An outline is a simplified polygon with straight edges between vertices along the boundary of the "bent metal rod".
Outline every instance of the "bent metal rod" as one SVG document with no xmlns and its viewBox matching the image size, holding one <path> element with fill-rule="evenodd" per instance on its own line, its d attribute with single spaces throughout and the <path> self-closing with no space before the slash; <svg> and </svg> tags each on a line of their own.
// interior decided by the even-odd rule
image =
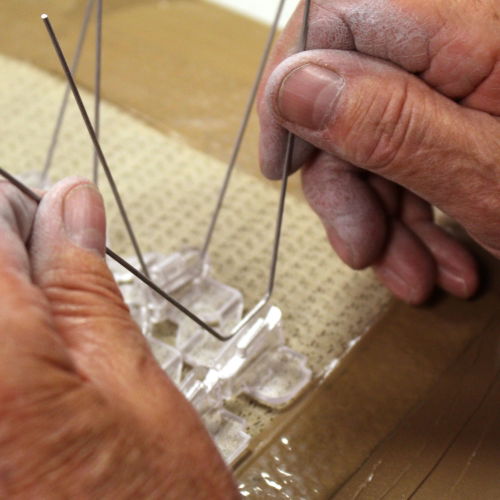
<svg viewBox="0 0 500 500">
<path fill-rule="evenodd" d="M 230 337 L 222 335 L 175 299 L 164 291 L 150 279 L 120 256 L 106 246 L 105 253 L 137 278 L 162 297 L 215 337 L 222 341 L 229 340 Z M 0 166 L 0 175 L 2 176 L 35 202 L 40 204 L 42 197 L 37 194 L 11 174 Z"/>
<path fill-rule="evenodd" d="M 127 217 L 126 212 L 98 140 L 96 132 L 91 124 L 75 83 L 47 15 L 43 13 L 41 17 L 47 29 L 68 81 L 92 141 L 95 147 L 95 152 L 101 163 L 111 186 L 143 271 L 142 273 L 120 256 L 106 246 L 106 254 L 126 269 L 137 278 L 187 316 L 210 334 L 222 341 L 228 340 L 235 335 L 268 304 L 273 292 L 274 286 L 287 186 L 287 181 L 293 156 L 294 144 L 294 135 L 289 132 L 287 142 L 283 168 L 277 218 L 267 291 L 263 297 L 231 331 L 229 335 L 223 335 L 217 331 L 155 284 L 149 276 L 136 239 Z M 219 198 L 217 207 L 213 216 L 202 253 L 202 258 L 205 258 L 230 178 L 248 121 L 249 114 L 255 98 L 257 86 L 262 76 L 264 66 L 269 54 L 271 44 L 283 5 L 283 0 L 279 4 L 276 16 L 258 73 L 240 129 L 233 155 Z M 40 202 L 41 198 L 35 193 L 4 169 L 0 167 L 0 174 L 36 202 Z M 304 5 L 303 22 L 299 50 L 305 50 L 307 42 L 308 23 L 311 0 L 307 0 Z"/>
</svg>

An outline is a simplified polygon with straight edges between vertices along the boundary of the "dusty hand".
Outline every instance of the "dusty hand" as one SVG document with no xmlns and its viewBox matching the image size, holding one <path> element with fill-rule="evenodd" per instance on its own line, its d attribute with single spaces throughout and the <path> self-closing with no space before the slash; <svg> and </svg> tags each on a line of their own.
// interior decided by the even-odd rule
<svg viewBox="0 0 500 500">
<path fill-rule="evenodd" d="M 136 325 L 132 321 L 103 258 L 105 219 L 101 196 L 85 180 L 62 181 L 45 195 L 39 207 L 9 184 L 0 183 L 0 328 L 2 339 L 0 345 L 0 498 L 130 498 L 217 499 L 236 498 L 230 475 L 193 410 L 157 365 Z"/>
<path fill-rule="evenodd" d="M 279 42 L 260 93 L 259 108 L 261 123 L 261 166 L 266 175 L 274 179 L 280 175 L 285 141 L 283 127 L 301 137 L 294 159 L 294 170 L 302 166 L 303 185 L 306 197 L 323 222 L 332 245 L 343 260 L 355 269 L 373 265 L 380 279 L 399 297 L 415 304 L 425 300 L 437 284 L 457 296 L 468 297 L 476 290 L 478 277 L 474 262 L 468 252 L 433 222 L 431 204 L 455 218 L 483 247 L 500 257 L 500 123 L 496 117 L 500 112 L 500 8 L 495 0 L 470 1 L 374 0 L 317 0 L 312 2 L 308 43 L 310 51 L 289 57 L 297 43 L 302 15 L 300 7 Z"/>
</svg>

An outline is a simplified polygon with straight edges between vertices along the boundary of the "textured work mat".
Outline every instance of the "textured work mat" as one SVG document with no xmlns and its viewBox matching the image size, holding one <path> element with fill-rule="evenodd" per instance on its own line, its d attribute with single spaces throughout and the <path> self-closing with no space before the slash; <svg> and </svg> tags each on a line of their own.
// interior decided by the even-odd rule
<svg viewBox="0 0 500 500">
<path fill-rule="evenodd" d="M 144 251 L 157 251 L 167 254 L 185 246 L 201 246 L 225 168 L 220 162 L 187 146 L 175 132 L 165 136 L 132 116 L 107 103 L 102 104 L 102 145 Z M 277 280 L 273 303 L 283 310 L 287 343 L 294 349 L 308 356 L 310 367 L 320 376 L 367 327 L 388 301 L 389 295 L 375 280 L 370 271 L 354 272 L 343 265 L 330 249 L 320 224 L 304 202 L 288 197 Z M 267 278 L 278 196 L 278 191 L 265 181 L 240 172 L 235 173 L 210 253 L 216 278 L 243 291 L 247 309 L 262 296 Z M 14 173 L 41 170 L 64 89 L 62 81 L 25 63 L 0 56 L 0 108 L 3 112 L 0 127 L 0 164 Z M 90 176 L 92 149 L 81 119 L 71 98 L 51 173 L 54 180 L 70 175 Z M 109 246 L 123 255 L 131 255 L 131 248 L 102 174 L 103 193 L 108 205 Z M 268 425 L 276 413 L 241 398 L 230 403 L 231 410 L 248 419 L 251 434 L 255 435 Z M 89 94 L 84 93 L 84 99 L 92 110 Z"/>
</svg>

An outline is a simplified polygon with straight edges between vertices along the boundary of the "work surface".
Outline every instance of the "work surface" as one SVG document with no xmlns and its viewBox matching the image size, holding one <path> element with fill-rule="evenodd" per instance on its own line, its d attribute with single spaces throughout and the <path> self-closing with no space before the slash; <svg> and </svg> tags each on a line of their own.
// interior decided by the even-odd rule
<svg viewBox="0 0 500 500">
<path fill-rule="evenodd" d="M 238 463 L 234 471 L 248 497 L 287 498 L 418 498 L 487 499 L 500 498 L 500 486 L 498 481 L 500 401 L 498 345 L 500 326 L 500 264 L 476 249 L 484 268 L 485 288 L 475 300 L 465 302 L 439 295 L 426 307 L 413 308 L 394 301 L 338 366 L 290 409 L 278 416 L 272 425 L 254 439 L 251 452 Z M 267 29 L 200 1 L 109 0 L 106 5 L 104 98 L 164 133 L 175 134 L 190 146 L 222 161 L 227 158 Z M 0 53 L 29 61 L 48 71 L 59 70 L 37 15 L 39 2 L 32 0 L 3 0 L 0 12 L 5 21 L 0 40 Z M 44 1 L 64 44 L 73 44 L 81 18 L 83 2 Z M 256 160 L 257 129 L 253 121 L 241 160 L 246 171 L 257 177 Z M 85 57 L 79 79 L 84 86 L 92 81 L 91 60 Z M 292 194 L 300 199 L 298 182 L 292 181 Z"/>
</svg>

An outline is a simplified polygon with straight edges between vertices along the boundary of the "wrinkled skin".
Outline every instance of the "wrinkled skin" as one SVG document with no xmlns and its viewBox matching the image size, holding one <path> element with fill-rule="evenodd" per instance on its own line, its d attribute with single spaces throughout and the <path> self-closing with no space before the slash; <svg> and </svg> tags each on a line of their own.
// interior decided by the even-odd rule
<svg viewBox="0 0 500 500">
<path fill-rule="evenodd" d="M 162 499 L 222 499 L 237 498 L 231 476 L 194 411 L 157 364 L 137 326 L 132 320 L 104 260 L 105 216 L 100 195 L 83 179 L 69 179 L 58 184 L 46 194 L 38 208 L 14 187 L 0 182 L 0 329 L 2 337 L 0 344 L 0 497 L 12 499 L 50 499 L 54 498 L 95 499 L 157 498 Z"/>
<path fill-rule="evenodd" d="M 300 137 L 294 156 L 293 169 L 302 168 L 303 189 L 312 208 L 319 215 L 331 244 L 341 258 L 353 268 L 373 267 L 378 277 L 395 295 L 408 302 L 417 304 L 426 300 L 437 285 L 459 297 L 470 297 L 478 287 L 478 275 L 474 260 L 467 250 L 434 223 L 431 206 L 435 205 L 462 225 L 476 241 L 495 256 L 500 257 L 500 124 L 496 116 L 500 114 L 500 4 L 495 0 L 317 0 L 312 2 L 307 52 L 294 55 L 302 20 L 302 6 L 297 10 L 278 43 L 260 90 L 259 109 L 261 124 L 261 168 L 269 178 L 278 178 L 281 172 L 286 129 Z"/>
</svg>

